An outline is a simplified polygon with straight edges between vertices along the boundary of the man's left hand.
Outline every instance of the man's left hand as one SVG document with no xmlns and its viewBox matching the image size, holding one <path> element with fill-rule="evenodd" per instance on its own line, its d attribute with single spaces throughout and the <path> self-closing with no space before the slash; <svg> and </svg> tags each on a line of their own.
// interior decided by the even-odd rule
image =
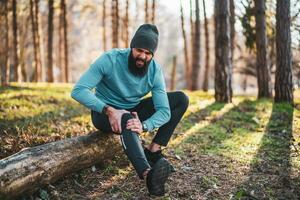
<svg viewBox="0 0 300 200">
<path fill-rule="evenodd" d="M 137 112 L 133 112 L 131 113 L 134 117 L 134 118 L 127 121 L 126 129 L 130 129 L 130 130 L 138 133 L 139 134 L 143 132 L 142 125 L 142 124 L 137 114 Z"/>
</svg>

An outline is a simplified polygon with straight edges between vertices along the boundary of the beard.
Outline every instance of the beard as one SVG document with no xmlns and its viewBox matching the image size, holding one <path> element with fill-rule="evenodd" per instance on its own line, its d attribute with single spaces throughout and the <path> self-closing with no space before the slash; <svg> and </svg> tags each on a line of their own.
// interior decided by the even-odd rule
<svg viewBox="0 0 300 200">
<path fill-rule="evenodd" d="M 150 63 L 152 59 L 147 62 L 147 60 L 146 59 L 138 58 L 139 57 L 135 58 L 133 56 L 132 52 L 131 50 L 128 60 L 128 66 L 129 70 L 133 75 L 137 76 L 142 77 L 148 72 L 148 68 Z M 144 63 L 144 66 L 137 66 L 137 61 L 140 61 Z"/>
</svg>

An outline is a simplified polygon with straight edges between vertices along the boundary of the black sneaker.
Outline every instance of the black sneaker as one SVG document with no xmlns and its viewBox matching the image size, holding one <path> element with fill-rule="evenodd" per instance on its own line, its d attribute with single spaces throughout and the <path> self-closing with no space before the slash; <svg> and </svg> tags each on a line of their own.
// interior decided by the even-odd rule
<svg viewBox="0 0 300 200">
<path fill-rule="evenodd" d="M 157 161 L 161 159 L 161 158 L 165 158 L 165 156 L 163 155 L 161 150 L 155 152 L 151 152 L 149 149 L 145 148 L 144 147 L 144 152 L 147 160 L 150 166 L 153 167 Z M 170 164 L 170 166 L 171 172 L 175 172 L 175 171 L 174 167 Z"/>
<path fill-rule="evenodd" d="M 163 196 L 165 193 L 165 183 L 171 172 L 170 169 L 170 165 L 166 159 L 164 158 L 162 158 L 156 162 L 153 168 L 149 171 L 147 175 L 146 182 L 147 187 L 150 194 L 151 195 L 159 196 Z"/>
</svg>

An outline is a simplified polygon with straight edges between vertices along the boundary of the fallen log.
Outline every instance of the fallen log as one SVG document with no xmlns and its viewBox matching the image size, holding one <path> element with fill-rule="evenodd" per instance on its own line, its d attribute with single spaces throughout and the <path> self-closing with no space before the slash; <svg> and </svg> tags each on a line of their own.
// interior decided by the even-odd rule
<svg viewBox="0 0 300 200">
<path fill-rule="evenodd" d="M 17 198 L 24 194 L 29 194 L 35 192 L 39 187 L 53 182 L 66 175 L 91 166 L 104 160 L 113 158 L 115 154 L 121 151 L 121 146 L 117 135 L 107 134 L 97 132 L 86 135 L 67 139 L 55 142 L 48 143 L 38 146 L 24 149 L 17 153 L 1 160 L 0 161 L 0 199 L 9 199 L 9 200 Z"/>
</svg>

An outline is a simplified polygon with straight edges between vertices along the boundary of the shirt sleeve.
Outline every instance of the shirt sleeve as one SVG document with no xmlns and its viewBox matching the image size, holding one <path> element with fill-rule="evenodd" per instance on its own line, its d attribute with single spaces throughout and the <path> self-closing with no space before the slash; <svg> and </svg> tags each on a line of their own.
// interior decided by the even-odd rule
<svg viewBox="0 0 300 200">
<path fill-rule="evenodd" d="M 71 93 L 71 97 L 83 105 L 90 109 L 98 112 L 102 112 L 103 108 L 106 104 L 100 99 L 96 97 L 94 92 L 91 90 L 101 81 L 103 77 L 108 75 L 111 63 L 111 61 L 108 56 L 109 55 L 104 54 L 101 56 L 93 63 L 90 66 L 80 78 L 73 88 Z"/>
<path fill-rule="evenodd" d="M 163 125 L 169 121 L 171 116 L 168 98 L 167 96 L 165 83 L 163 75 L 161 68 L 160 68 L 156 74 L 154 80 L 154 82 L 152 90 L 151 90 L 154 107 L 156 111 L 150 118 L 144 121 L 144 122 L 147 126 L 148 130 L 150 131 Z"/>
</svg>

